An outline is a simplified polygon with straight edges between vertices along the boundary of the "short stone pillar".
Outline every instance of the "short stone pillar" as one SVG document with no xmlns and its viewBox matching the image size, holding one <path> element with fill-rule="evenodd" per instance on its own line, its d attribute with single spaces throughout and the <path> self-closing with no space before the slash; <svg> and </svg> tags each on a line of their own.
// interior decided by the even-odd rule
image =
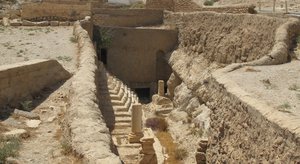
<svg viewBox="0 0 300 164">
<path fill-rule="evenodd" d="M 4 27 L 5 25 L 5 27 L 10 25 L 10 21 L 9 18 L 5 17 L 3 17 L 2 21 Z"/>
<path fill-rule="evenodd" d="M 273 12 L 275 13 L 276 4 L 276 0 L 273 0 Z"/>
<path fill-rule="evenodd" d="M 160 96 L 164 96 L 165 93 L 164 88 L 164 81 L 163 80 L 159 80 L 158 83 L 158 95 Z"/>
<path fill-rule="evenodd" d="M 258 9 L 259 7 L 259 11 L 261 11 L 261 0 L 258 1 L 258 7 L 259 5 Z"/>
<path fill-rule="evenodd" d="M 147 129 L 144 129 L 144 136 L 145 137 L 141 138 L 142 149 L 141 152 L 143 155 L 143 157 L 141 161 L 140 160 L 140 164 L 157 164 L 157 158 L 155 150 L 153 146 L 154 142 L 155 142 L 154 137 L 153 131 L 149 128 L 145 128 Z"/>
<path fill-rule="evenodd" d="M 288 13 L 288 4 L 287 0 L 285 0 L 285 13 Z"/>
<path fill-rule="evenodd" d="M 200 140 L 199 144 L 199 148 L 197 149 L 196 156 L 196 160 L 197 164 L 206 164 L 206 151 L 208 147 L 208 141 L 207 139 L 203 139 L 201 140 Z"/>
<path fill-rule="evenodd" d="M 143 137 L 142 126 L 142 111 L 141 104 L 134 104 L 132 107 L 131 115 L 132 117 L 131 123 L 132 129 L 131 133 L 128 135 L 128 139 L 130 143 L 139 143 L 141 138 Z"/>
<path fill-rule="evenodd" d="M 86 16 L 85 19 L 80 21 L 82 28 L 86 30 L 87 31 L 89 35 L 91 40 L 93 40 L 93 28 L 94 26 L 91 18 L 89 17 L 91 16 Z"/>
</svg>

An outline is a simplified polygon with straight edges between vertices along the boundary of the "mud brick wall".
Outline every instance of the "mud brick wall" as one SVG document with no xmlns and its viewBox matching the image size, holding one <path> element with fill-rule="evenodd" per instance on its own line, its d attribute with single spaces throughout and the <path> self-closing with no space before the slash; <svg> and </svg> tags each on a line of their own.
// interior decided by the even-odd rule
<svg viewBox="0 0 300 164">
<path fill-rule="evenodd" d="M 55 60 L 33 60 L 31 61 L 24 62 L 8 65 L 0 66 L 0 105 L 6 105 L 4 104 L 14 103 L 21 99 L 27 97 L 25 96 L 33 95 L 37 93 L 42 89 L 49 86 L 53 85 L 58 82 L 66 79 L 70 77 L 69 73 Z"/>
</svg>

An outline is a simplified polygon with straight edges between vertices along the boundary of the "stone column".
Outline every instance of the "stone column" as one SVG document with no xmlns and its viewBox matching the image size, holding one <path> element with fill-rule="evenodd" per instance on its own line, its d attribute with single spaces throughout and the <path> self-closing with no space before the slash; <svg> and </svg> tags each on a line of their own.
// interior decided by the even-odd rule
<svg viewBox="0 0 300 164">
<path fill-rule="evenodd" d="M 288 4 L 287 0 L 285 0 L 285 13 L 288 13 Z"/>
<path fill-rule="evenodd" d="M 164 96 L 165 93 L 164 88 L 164 81 L 163 80 L 159 80 L 158 83 L 158 95 L 160 96 Z"/>
<path fill-rule="evenodd" d="M 4 27 L 5 25 L 5 27 L 10 25 L 10 21 L 9 18 L 5 17 L 3 17 L 2 21 Z"/>
<path fill-rule="evenodd" d="M 92 20 L 90 16 L 86 16 L 85 19 L 80 21 L 82 28 L 83 28 L 87 31 L 89 35 L 91 40 L 93 40 L 93 25 L 94 27 Z"/>
<path fill-rule="evenodd" d="M 275 13 L 276 4 L 276 0 L 273 0 L 273 12 Z"/>
<path fill-rule="evenodd" d="M 131 113 L 132 117 L 131 124 L 132 128 L 132 132 L 128 135 L 128 139 L 130 143 L 139 143 L 141 138 L 143 137 L 142 126 L 142 111 L 141 104 L 134 104 L 132 107 L 132 111 Z"/>
</svg>

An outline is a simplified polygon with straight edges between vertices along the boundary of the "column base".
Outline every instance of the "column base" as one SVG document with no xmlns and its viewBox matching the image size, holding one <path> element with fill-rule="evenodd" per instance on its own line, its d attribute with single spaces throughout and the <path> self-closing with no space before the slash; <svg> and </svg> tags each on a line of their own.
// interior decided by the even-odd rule
<svg viewBox="0 0 300 164">
<path fill-rule="evenodd" d="M 131 133 L 128 135 L 128 139 L 129 143 L 140 143 L 140 139 L 144 136 L 142 132 L 138 133 Z"/>
</svg>

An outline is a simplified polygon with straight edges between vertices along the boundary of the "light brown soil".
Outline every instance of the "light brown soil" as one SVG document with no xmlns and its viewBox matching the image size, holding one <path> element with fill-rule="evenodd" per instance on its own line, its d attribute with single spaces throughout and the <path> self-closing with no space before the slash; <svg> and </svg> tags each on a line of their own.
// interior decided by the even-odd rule
<svg viewBox="0 0 300 164">
<path fill-rule="evenodd" d="M 176 159 L 176 154 L 175 156 L 177 146 L 173 141 L 172 136 L 167 132 L 160 132 L 160 131 L 155 133 L 156 136 L 159 140 L 162 146 L 164 147 L 165 151 L 164 153 L 168 154 L 168 157 L 166 161 L 165 160 L 165 164 L 180 164 L 184 162 Z"/>
<path fill-rule="evenodd" d="M 15 63 L 35 59 L 55 59 L 59 61 L 69 72 L 74 72 L 76 67 L 75 68 L 77 49 L 77 44 L 71 41 L 73 29 L 73 26 L 61 27 L 8 27 L 0 26 L 0 57 L 1 55 L 0 65 Z"/>
<path fill-rule="evenodd" d="M 65 107 L 68 103 L 68 94 L 71 83 L 71 79 L 62 85 L 59 89 L 55 90 L 55 87 L 47 92 L 43 93 L 42 98 L 47 97 L 45 101 L 38 105 L 32 112 L 38 113 L 41 119 L 41 123 L 37 129 L 30 129 L 31 136 L 27 139 L 22 141 L 22 145 L 17 158 L 21 163 L 34 163 L 38 164 L 43 163 L 50 163 L 48 164 L 56 163 L 58 164 L 81 163 L 80 160 L 70 154 L 65 155 L 64 152 L 67 148 L 62 145 L 64 139 L 64 135 L 62 132 L 62 116 L 65 111 Z M 51 91 L 56 90 L 53 92 Z"/>
<path fill-rule="evenodd" d="M 67 135 L 62 128 L 65 127 L 63 120 L 64 113 L 68 104 L 69 94 L 71 87 L 72 78 L 65 82 L 45 89 L 40 92 L 39 96 L 32 101 L 34 106 L 33 110 L 30 112 L 37 113 L 40 117 L 41 124 L 36 128 L 30 128 L 26 127 L 25 122 L 28 118 L 11 115 L 9 119 L 13 118 L 25 129 L 30 133 L 30 137 L 22 140 L 22 142 L 19 154 L 16 158 L 20 163 L 28 163 L 32 164 L 49 163 L 49 164 L 56 163 L 66 164 L 71 163 L 81 163 L 80 159 L 79 159 L 70 153 L 65 155 L 64 151 L 69 148 L 68 145 L 64 145 L 62 144 Z M 54 59 L 59 61 L 63 65 L 65 69 L 72 73 L 76 71 L 77 52 L 78 50 L 76 41 L 72 41 L 73 33 L 72 35 L 73 26 L 65 27 L 6 27 L 0 26 L 0 57 L 1 55 L 0 65 L 15 63 L 35 59 Z M 0 132 L 4 132 L 7 129 L 21 128 L 7 125 L 5 126 L 0 126 Z M 3 117 L 1 121 L 5 121 L 7 118 Z"/>
<path fill-rule="evenodd" d="M 273 107 L 275 111 L 276 110 L 281 111 L 283 115 L 287 115 L 299 117 L 300 115 L 300 75 L 299 77 L 300 69 L 300 60 L 296 60 L 289 63 L 279 65 L 265 66 L 261 66 L 242 68 L 238 70 L 228 73 L 228 77 L 235 81 L 239 86 L 249 93 L 255 98 L 265 101 L 268 105 Z"/>
</svg>

